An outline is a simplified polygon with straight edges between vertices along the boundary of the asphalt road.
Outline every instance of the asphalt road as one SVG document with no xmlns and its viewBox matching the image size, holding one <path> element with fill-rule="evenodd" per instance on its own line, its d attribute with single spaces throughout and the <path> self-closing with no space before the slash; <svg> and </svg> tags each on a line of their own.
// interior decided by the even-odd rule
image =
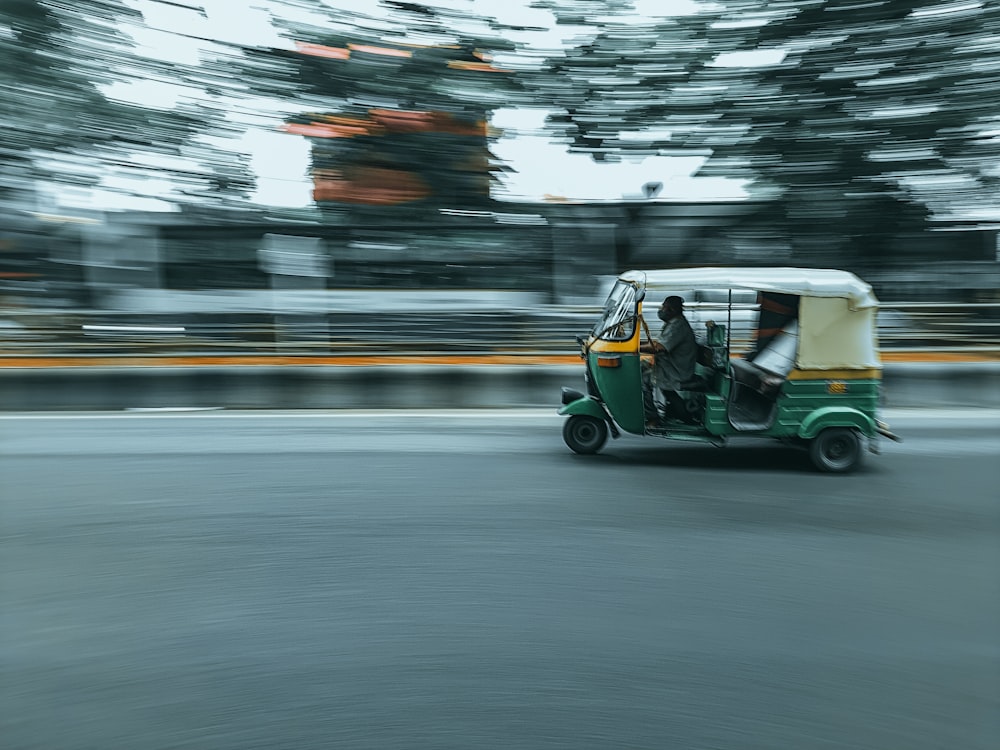
<svg viewBox="0 0 1000 750">
<path fill-rule="evenodd" d="M 339 748 L 592 748 L 994 750 L 1000 746 L 1000 436 L 996 413 L 889 415 L 908 442 L 888 445 L 855 476 L 814 474 L 804 453 L 753 441 L 722 449 L 625 437 L 594 458 L 572 455 L 560 441 L 560 419 L 548 411 L 459 414 L 172 414 L 0 416 L 0 739 L 4 750 L 99 750 Z"/>
</svg>

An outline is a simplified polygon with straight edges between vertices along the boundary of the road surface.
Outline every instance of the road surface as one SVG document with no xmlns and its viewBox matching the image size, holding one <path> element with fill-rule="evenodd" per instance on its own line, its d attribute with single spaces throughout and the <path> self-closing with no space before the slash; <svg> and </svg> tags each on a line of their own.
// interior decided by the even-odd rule
<svg viewBox="0 0 1000 750">
<path fill-rule="evenodd" d="M 560 441 L 561 420 L 549 411 L 449 413 L 157 413 L 0 416 L 0 744 L 7 750 L 102 750 L 334 748 L 633 748 L 994 750 L 1000 746 L 1000 438 L 996 412 L 894 414 L 893 427 L 907 438 L 848 477 L 816 474 L 804 453 L 763 442 L 736 443 L 724 449 L 623 437 L 594 457 L 575 456 Z"/>
</svg>

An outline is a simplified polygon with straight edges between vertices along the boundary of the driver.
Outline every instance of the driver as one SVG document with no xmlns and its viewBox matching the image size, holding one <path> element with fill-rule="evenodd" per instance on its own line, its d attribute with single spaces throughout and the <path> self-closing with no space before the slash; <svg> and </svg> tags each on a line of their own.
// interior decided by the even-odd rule
<svg viewBox="0 0 1000 750">
<path fill-rule="evenodd" d="M 647 422 L 659 423 L 659 417 L 653 397 L 653 388 L 659 388 L 663 393 L 669 407 L 670 416 L 686 420 L 688 415 L 682 397 L 677 393 L 682 383 L 693 376 L 697 357 L 697 342 L 690 324 L 684 315 L 682 298 L 678 296 L 668 296 L 658 309 L 658 316 L 664 323 L 658 336 L 651 341 L 640 345 L 641 352 L 654 354 L 654 364 L 643 367 L 644 405 Z"/>
</svg>

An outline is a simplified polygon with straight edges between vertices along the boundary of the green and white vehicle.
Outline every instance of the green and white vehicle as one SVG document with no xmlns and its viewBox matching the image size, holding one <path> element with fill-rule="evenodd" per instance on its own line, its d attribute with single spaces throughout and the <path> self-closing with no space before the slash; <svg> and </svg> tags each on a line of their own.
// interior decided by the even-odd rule
<svg viewBox="0 0 1000 750">
<path fill-rule="evenodd" d="M 877 300 L 868 284 L 849 272 L 828 269 L 711 267 L 627 272 L 619 276 L 607 299 L 601 316 L 589 334 L 578 339 L 586 368 L 586 393 L 564 387 L 560 414 L 567 416 L 563 431 L 565 442 L 576 453 L 592 454 L 603 448 L 609 434 L 618 438 L 622 432 L 676 440 L 701 441 L 721 446 L 736 436 L 767 437 L 807 447 L 815 467 L 826 472 L 848 472 L 859 466 L 865 447 L 877 454 L 879 437 L 899 440 L 878 417 L 882 369 L 876 334 Z M 643 403 L 643 360 L 650 356 L 640 352 L 640 343 L 652 337 L 643 315 L 643 301 L 649 298 L 652 310 L 669 294 L 685 298 L 685 312 L 700 339 L 696 373 L 679 391 L 688 413 L 649 425 Z M 740 320 L 741 340 L 732 340 L 733 322 Z"/>
</svg>

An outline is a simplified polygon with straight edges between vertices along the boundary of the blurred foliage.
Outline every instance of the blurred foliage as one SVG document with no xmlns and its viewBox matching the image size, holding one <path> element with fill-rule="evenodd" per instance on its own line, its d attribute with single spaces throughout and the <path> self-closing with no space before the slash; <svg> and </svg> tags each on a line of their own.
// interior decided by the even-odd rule
<svg viewBox="0 0 1000 750">
<path fill-rule="evenodd" d="M 145 107 L 110 98 L 104 89 L 115 82 L 154 81 L 176 84 L 197 80 L 199 71 L 141 56 L 131 47 L 126 28 L 143 22 L 140 13 L 119 0 L 6 0 L 0 3 L 0 120 L 4 124 L 0 146 L 0 201 L 21 198 L 23 202 L 31 202 L 36 183 L 46 184 L 56 193 L 61 185 L 93 186 L 107 176 L 170 177 L 178 187 L 177 200 L 197 202 L 245 199 L 255 183 L 247 164 L 237 156 L 200 139 L 202 135 L 223 136 L 233 128 L 227 124 L 224 110 L 191 101 L 171 109 Z"/>
<path fill-rule="evenodd" d="M 774 199 L 761 228 L 802 254 L 873 256 L 884 252 L 889 235 L 903 228 L 917 231 L 930 214 L 953 216 L 984 205 L 995 209 L 1000 143 L 1000 3 L 917 0 L 729 0 L 706 4 L 689 16 L 638 21 L 624 14 L 621 0 L 543 0 L 533 5 L 551 9 L 563 23 L 587 24 L 593 32 L 563 55 L 553 57 L 533 85 L 539 100 L 557 108 L 548 125 L 574 151 L 591 154 L 595 160 L 615 161 L 628 156 L 702 153 L 709 157 L 699 175 L 750 178 L 753 197 Z M 755 52 L 756 60 L 729 54 Z"/>
<path fill-rule="evenodd" d="M 490 53 L 515 47 L 493 32 L 500 26 L 493 20 L 427 4 L 381 0 L 388 16 L 377 18 L 312 2 L 284 0 L 273 6 L 275 14 L 296 6 L 322 14 L 315 23 L 291 22 L 277 15 L 273 21 L 296 49 L 247 48 L 242 78 L 254 94 L 301 103 L 303 108 L 288 119 L 288 130 L 311 138 L 316 201 L 355 212 L 367 205 L 472 206 L 487 203 L 492 172 L 503 168 L 489 151 L 486 121 L 490 110 L 508 102 L 520 88 L 515 74 L 492 66 Z"/>
<path fill-rule="evenodd" d="M 880 255 L 890 236 L 918 228 L 931 216 L 967 215 L 996 203 L 1000 141 L 1000 3 L 975 0 L 718 0 L 676 17 L 637 17 L 631 0 L 537 0 L 531 5 L 551 11 L 559 27 L 586 32 L 542 65 L 497 65 L 491 54 L 515 59 L 525 51 L 507 37 L 519 28 L 471 13 L 467 5 L 381 0 L 381 13 L 367 14 L 315 0 L 268 0 L 273 23 L 290 44 L 266 48 L 198 39 L 212 54 L 188 66 L 140 55 L 128 34 L 145 21 L 127 0 L 4 0 L 0 5 L 0 202 L 31 194 L 32 184 L 94 185 L 111 174 L 169 178 L 181 203 L 246 202 L 255 184 L 247 159 L 224 144 L 255 118 L 259 126 L 277 106 L 287 115 L 286 130 L 310 138 L 317 199 L 335 206 L 477 207 L 488 203 L 490 179 L 505 167 L 490 152 L 485 120 L 495 108 L 524 105 L 556 110 L 547 123 L 554 137 L 568 148 L 607 163 L 650 155 L 706 156 L 700 175 L 749 179 L 751 196 L 769 201 L 758 217 L 757 235 L 802 253 Z M 184 88 L 176 106 L 145 107 L 109 97 L 109 85 L 134 80 Z M 188 4 L 151 0 L 184 9 Z"/>
</svg>

